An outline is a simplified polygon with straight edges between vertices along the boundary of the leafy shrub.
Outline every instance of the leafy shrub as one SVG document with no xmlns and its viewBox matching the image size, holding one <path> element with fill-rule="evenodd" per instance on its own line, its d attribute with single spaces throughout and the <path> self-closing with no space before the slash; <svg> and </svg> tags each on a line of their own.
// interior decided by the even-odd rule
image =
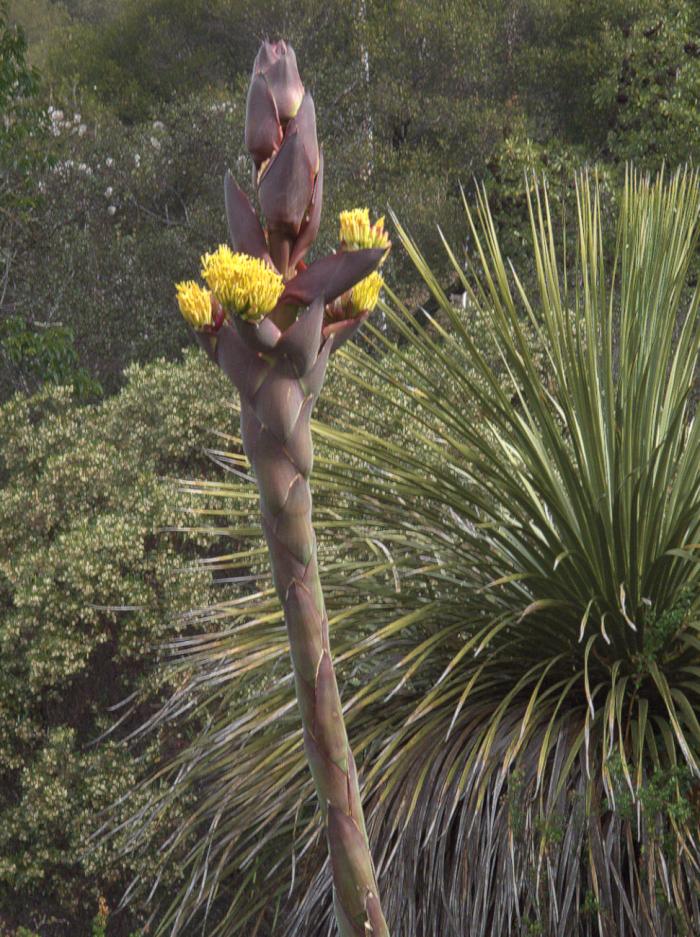
<svg viewBox="0 0 700 937">
<path fill-rule="evenodd" d="M 36 70 L 27 64 L 27 43 L 23 30 L 8 23 L 7 1 L 0 2 L 0 111 L 3 115 L 3 132 L 0 138 L 0 175 L 3 201 L 9 199 L 21 204 L 22 192 L 9 191 L 9 180 L 25 177 L 28 169 L 33 168 L 37 153 L 32 139 L 41 128 L 42 118 L 36 98 L 39 80 Z"/>
<path fill-rule="evenodd" d="M 21 374 L 14 377 L 14 382 L 26 383 L 28 376 L 34 383 L 42 381 L 59 385 L 72 385 L 76 398 L 84 399 L 101 395 L 101 387 L 79 363 L 78 355 L 74 345 L 72 331 L 64 326 L 50 326 L 46 329 L 32 328 L 20 316 L 11 316 L 0 322 L 0 346 L 9 365 L 19 370 Z"/>
<path fill-rule="evenodd" d="M 529 208 L 530 199 L 536 188 L 538 179 L 545 179 L 552 216 L 559 238 L 565 230 L 570 238 L 575 238 L 577 212 L 575 174 L 586 166 L 587 160 L 584 148 L 565 145 L 555 138 L 544 144 L 529 138 L 522 124 L 507 138 L 494 148 L 487 162 L 487 171 L 483 185 L 488 197 L 490 210 L 495 224 L 502 252 L 509 263 L 514 263 L 521 277 L 530 282 L 536 274 L 532 256 L 532 231 Z M 605 219 L 606 253 L 611 254 L 614 249 L 614 219 L 619 182 L 613 169 L 597 161 L 588 168 L 596 173 Z"/>
<path fill-rule="evenodd" d="M 696 115 L 700 106 L 700 18 L 696 7 L 686 0 L 674 0 L 670 3 L 641 5 L 642 15 L 630 24 L 608 25 L 601 35 L 599 54 L 605 66 L 594 85 L 595 102 L 610 127 L 607 142 L 611 155 L 618 161 L 632 160 L 640 167 L 657 171 L 664 163 L 673 167 L 688 162 L 697 163 L 700 156 L 700 133 Z"/>
<path fill-rule="evenodd" d="M 212 425 L 221 425 L 230 417 L 214 372 L 197 355 L 178 366 L 162 363 L 128 370 L 124 391 L 100 405 L 77 406 L 69 389 L 48 387 L 32 398 L 17 396 L 0 409 L 0 760 L 0 922 L 36 927 L 43 919 L 42 936 L 87 931 L 100 894 L 116 905 L 130 876 L 151 867 L 163 829 L 155 834 L 151 854 L 138 865 L 119 857 L 120 844 L 102 840 L 86 853 L 87 838 L 100 826 L 100 812 L 136 783 L 138 757 L 152 762 L 184 741 L 178 733 L 162 734 L 129 751 L 118 740 L 155 705 L 162 688 L 152 666 L 160 644 L 189 625 L 182 611 L 213 600 L 209 572 L 182 573 L 205 548 L 201 538 L 161 532 L 182 521 L 189 502 L 165 476 L 203 472 L 208 461 L 202 450 Z M 95 740 L 117 722 L 121 724 L 100 745 Z M 127 926 L 127 919 L 118 918 L 114 927 Z"/>
</svg>

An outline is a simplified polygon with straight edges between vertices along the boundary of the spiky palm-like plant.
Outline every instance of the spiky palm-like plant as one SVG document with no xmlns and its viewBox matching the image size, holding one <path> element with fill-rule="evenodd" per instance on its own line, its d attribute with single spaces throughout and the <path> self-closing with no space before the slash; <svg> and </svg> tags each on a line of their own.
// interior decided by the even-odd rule
<svg viewBox="0 0 700 937">
<path fill-rule="evenodd" d="M 614 258 L 605 259 L 600 199 L 588 177 L 577 181 L 577 237 L 559 248 L 544 189 L 532 189 L 532 236 L 536 288 L 529 293 L 501 255 L 485 199 L 467 213 L 472 248 L 465 265 L 451 254 L 469 300 L 466 311 L 453 308 L 408 235 L 401 237 L 437 301 L 440 313 L 422 329 L 395 298 L 384 310 L 403 340 L 397 348 L 374 329 L 370 352 L 347 348 L 345 395 L 374 402 L 359 412 L 346 404 L 344 427 L 317 426 L 316 513 L 331 633 L 348 695 L 346 718 L 354 750 L 369 755 L 363 793 L 389 921 L 396 932 L 416 937 L 486 937 L 525 934 L 658 937 L 700 933 L 698 782 L 700 775 L 700 425 L 691 404 L 699 344 L 698 291 L 688 286 L 700 218 L 700 190 L 696 173 L 680 173 L 665 181 L 629 175 L 621 195 Z M 219 628 L 181 648 L 190 679 L 173 701 L 171 713 L 195 703 L 217 707 L 210 729 L 178 757 L 176 783 L 153 805 L 155 818 L 184 791 L 206 791 L 172 842 L 200 830 L 190 857 L 191 887 L 172 907 L 187 914 L 235 884 L 216 932 L 328 935 L 332 911 L 326 896 L 329 870 L 320 852 L 289 680 L 282 667 L 287 645 L 272 591 L 262 582 L 256 591 L 205 613 Z M 246 513 L 247 485 L 234 481 L 191 486 Z M 258 568 L 257 531 L 249 548 L 219 561 L 221 566 Z M 233 451 L 218 457 L 239 471 L 246 462 Z M 273 893 L 286 912 L 274 921 L 269 909 Z M 289 856 L 295 856 L 294 877 L 284 874 Z"/>
</svg>

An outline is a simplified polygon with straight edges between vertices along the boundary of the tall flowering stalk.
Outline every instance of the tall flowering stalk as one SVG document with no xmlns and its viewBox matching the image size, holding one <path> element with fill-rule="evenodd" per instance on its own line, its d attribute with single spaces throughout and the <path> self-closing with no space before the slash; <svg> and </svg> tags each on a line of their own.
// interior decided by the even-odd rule
<svg viewBox="0 0 700 937">
<path fill-rule="evenodd" d="M 259 487 L 262 524 L 268 546 L 276 590 L 284 609 L 305 747 L 325 824 L 333 878 L 335 910 L 340 937 L 388 937 L 366 831 L 354 758 L 349 745 L 330 648 L 328 622 L 318 570 L 310 485 L 312 465 L 311 412 L 323 384 L 329 356 L 354 335 L 377 301 L 383 280 L 377 270 L 391 246 L 381 219 L 372 225 L 366 208 L 340 214 L 340 250 L 307 266 L 303 259 L 319 231 L 323 184 L 323 155 L 317 142 L 314 102 L 300 80 L 293 49 L 283 42 L 263 42 L 255 61 L 248 97 L 245 140 L 255 164 L 254 177 L 265 228 L 229 172 L 225 179 L 225 200 L 233 250 L 226 245 L 202 257 L 201 275 L 207 287 L 190 280 L 177 285 L 178 305 L 210 358 L 224 371 L 241 396 L 241 438 Z"/>
</svg>

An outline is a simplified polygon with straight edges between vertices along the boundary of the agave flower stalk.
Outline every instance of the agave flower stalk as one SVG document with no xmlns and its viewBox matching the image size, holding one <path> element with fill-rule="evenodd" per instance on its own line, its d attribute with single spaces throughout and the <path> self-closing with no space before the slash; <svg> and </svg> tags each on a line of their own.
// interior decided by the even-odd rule
<svg viewBox="0 0 700 937">
<path fill-rule="evenodd" d="M 316 138 L 313 101 L 301 84 L 292 47 L 264 42 L 256 59 L 249 93 L 245 140 L 255 162 L 255 179 L 266 224 L 264 230 L 246 197 L 228 172 L 225 181 L 226 208 L 234 251 L 225 245 L 202 257 L 202 277 L 208 289 L 191 280 L 177 285 L 178 303 L 209 357 L 225 372 L 240 395 L 241 437 L 259 488 L 262 525 L 268 546 L 274 582 L 285 617 L 307 758 L 313 775 L 327 835 L 334 890 L 334 906 L 340 937 L 388 937 L 389 931 L 382 912 L 361 802 L 356 764 L 349 743 L 331 653 L 328 622 L 318 570 L 310 484 L 313 457 L 310 419 L 314 403 L 322 388 L 329 356 L 354 335 L 376 303 L 383 279 L 376 271 L 390 246 L 381 219 L 372 226 L 367 210 L 354 210 L 341 215 L 340 250 L 306 267 L 302 260 L 318 231 L 321 209 L 323 162 Z"/>
</svg>

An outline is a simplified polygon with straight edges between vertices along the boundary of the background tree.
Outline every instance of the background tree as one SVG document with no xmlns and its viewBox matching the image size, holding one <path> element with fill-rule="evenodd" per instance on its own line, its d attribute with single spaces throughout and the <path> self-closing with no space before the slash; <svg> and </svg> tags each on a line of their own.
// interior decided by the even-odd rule
<svg viewBox="0 0 700 937">
<path fill-rule="evenodd" d="M 21 296 L 22 259 L 28 249 L 27 235 L 41 215 L 42 193 L 35 180 L 51 163 L 46 115 L 40 107 L 38 74 L 26 61 L 26 40 L 21 29 L 9 25 L 7 3 L 0 5 L 0 113 L 2 117 L 0 145 L 0 360 L 3 364 L 3 378 L 0 385 L 20 387 L 25 391 L 35 388 L 42 381 L 73 384 L 80 395 L 88 395 L 99 390 L 99 386 L 80 364 L 73 342 L 73 332 L 70 327 L 54 324 L 35 303 L 28 304 L 21 315 Z"/>
</svg>

